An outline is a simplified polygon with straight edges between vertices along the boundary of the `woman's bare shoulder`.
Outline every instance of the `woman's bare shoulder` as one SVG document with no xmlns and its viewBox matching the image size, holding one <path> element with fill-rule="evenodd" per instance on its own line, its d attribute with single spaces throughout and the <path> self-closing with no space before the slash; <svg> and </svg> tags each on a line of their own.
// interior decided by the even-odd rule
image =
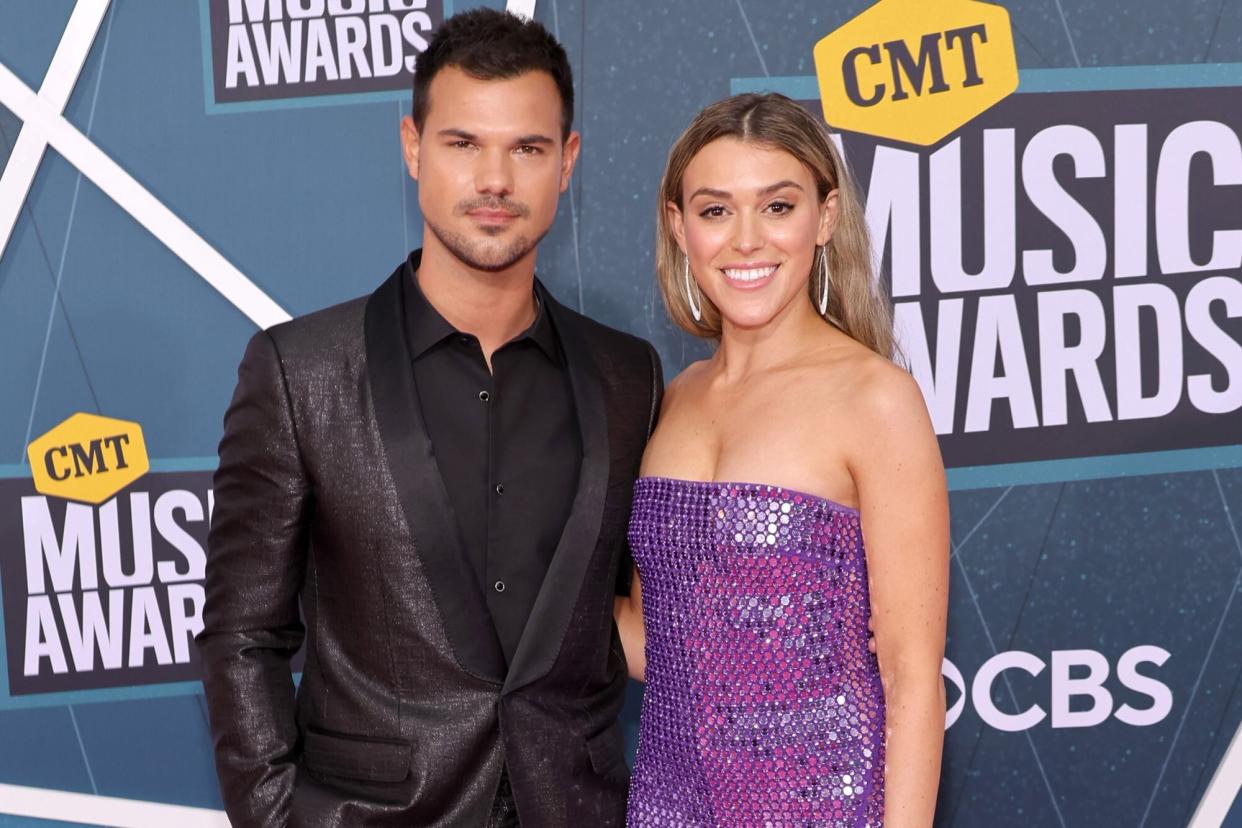
<svg viewBox="0 0 1242 828">
<path fill-rule="evenodd" d="M 666 409 L 672 404 L 674 404 L 684 398 L 692 396 L 704 380 L 710 363 L 709 359 L 704 359 L 689 364 L 668 383 L 665 389 L 663 404 Z"/>
<path fill-rule="evenodd" d="M 847 419 L 863 431 L 873 433 L 879 428 L 897 428 L 918 426 L 928 421 L 924 399 L 917 383 L 905 368 L 850 339 L 822 352 L 803 374 L 808 389 L 814 396 L 811 401 L 848 414 Z"/>
<path fill-rule="evenodd" d="M 921 389 L 910 373 L 903 367 L 872 353 L 874 359 L 860 360 L 855 370 L 849 401 L 848 416 L 842 418 L 841 429 L 848 447 L 847 461 L 856 475 L 866 469 L 889 474 L 896 465 L 922 469 L 934 477 L 943 474 L 936 437 Z"/>
<path fill-rule="evenodd" d="M 887 421 L 895 420 L 926 419 L 925 403 L 921 390 L 911 374 L 903 367 L 872 352 L 867 353 L 871 356 L 858 367 L 855 389 L 857 404 L 860 412 Z"/>
</svg>

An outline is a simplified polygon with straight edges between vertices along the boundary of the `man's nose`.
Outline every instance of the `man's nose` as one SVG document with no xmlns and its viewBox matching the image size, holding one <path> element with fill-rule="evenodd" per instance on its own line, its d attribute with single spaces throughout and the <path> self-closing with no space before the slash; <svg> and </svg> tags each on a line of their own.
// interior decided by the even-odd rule
<svg viewBox="0 0 1242 828">
<path fill-rule="evenodd" d="M 480 154 L 476 168 L 475 185 L 478 192 L 501 196 L 507 195 L 513 191 L 513 181 L 511 163 L 507 153 L 500 151 L 488 151 Z"/>
</svg>

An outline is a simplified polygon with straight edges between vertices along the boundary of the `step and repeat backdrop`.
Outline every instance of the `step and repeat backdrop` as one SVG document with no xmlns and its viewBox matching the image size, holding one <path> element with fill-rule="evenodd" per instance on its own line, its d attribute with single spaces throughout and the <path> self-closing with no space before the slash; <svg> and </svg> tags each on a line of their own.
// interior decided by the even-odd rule
<svg viewBox="0 0 1242 828">
<path fill-rule="evenodd" d="M 1023 0 L 994 4 L 957 0 L 678 0 L 674 2 L 543 0 L 525 5 L 564 42 L 574 65 L 584 154 L 539 258 L 541 277 L 564 303 L 656 343 L 670 377 L 709 350 L 667 322 L 652 277 L 656 185 L 670 143 L 701 106 L 736 91 L 778 90 L 827 116 L 859 185 L 908 364 L 923 390 L 949 471 L 952 504 L 951 615 L 944 673 L 948 705 L 938 826 L 1242 826 L 1242 599 L 1242 4 L 1236 0 Z M 371 291 L 422 237 L 415 187 L 405 174 L 397 144 L 415 57 L 449 14 L 485 3 L 454 0 L 5 0 L 0 18 L 0 825 L 223 825 L 193 637 L 200 626 L 214 453 L 243 345 L 256 329 Z M 623 722 L 633 750 L 641 686 L 632 685 Z"/>
</svg>

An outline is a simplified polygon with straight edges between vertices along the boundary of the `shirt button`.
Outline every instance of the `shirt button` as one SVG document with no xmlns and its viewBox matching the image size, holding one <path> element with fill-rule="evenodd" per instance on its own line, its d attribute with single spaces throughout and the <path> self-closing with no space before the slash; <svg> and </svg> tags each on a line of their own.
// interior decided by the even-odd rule
<svg viewBox="0 0 1242 828">
<path fill-rule="evenodd" d="M 506 587 L 505 583 L 501 580 L 497 580 L 494 585 L 495 592 L 502 593 L 505 591 Z"/>
<path fill-rule="evenodd" d="M 503 495 L 504 491 L 503 484 L 498 483 L 495 487 L 495 492 L 499 495 Z"/>
<path fill-rule="evenodd" d="M 490 398 L 489 392 L 485 390 L 479 392 L 478 397 L 480 401 L 484 402 L 488 402 Z"/>
</svg>

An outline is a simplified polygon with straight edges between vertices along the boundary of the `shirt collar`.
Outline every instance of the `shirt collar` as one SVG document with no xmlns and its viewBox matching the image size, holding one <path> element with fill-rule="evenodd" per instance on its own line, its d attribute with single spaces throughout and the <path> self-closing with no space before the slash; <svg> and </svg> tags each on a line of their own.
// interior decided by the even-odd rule
<svg viewBox="0 0 1242 828">
<path fill-rule="evenodd" d="M 416 275 L 421 259 L 421 249 L 411 252 L 406 267 L 407 288 L 406 293 L 406 310 L 407 336 L 412 360 L 416 359 L 447 338 L 461 333 L 445 319 L 426 298 L 419 285 Z M 515 342 L 529 338 L 553 361 L 560 365 L 561 359 L 558 337 L 547 309 L 547 302 L 536 287 L 537 317 L 530 326 L 509 342 Z"/>
</svg>

